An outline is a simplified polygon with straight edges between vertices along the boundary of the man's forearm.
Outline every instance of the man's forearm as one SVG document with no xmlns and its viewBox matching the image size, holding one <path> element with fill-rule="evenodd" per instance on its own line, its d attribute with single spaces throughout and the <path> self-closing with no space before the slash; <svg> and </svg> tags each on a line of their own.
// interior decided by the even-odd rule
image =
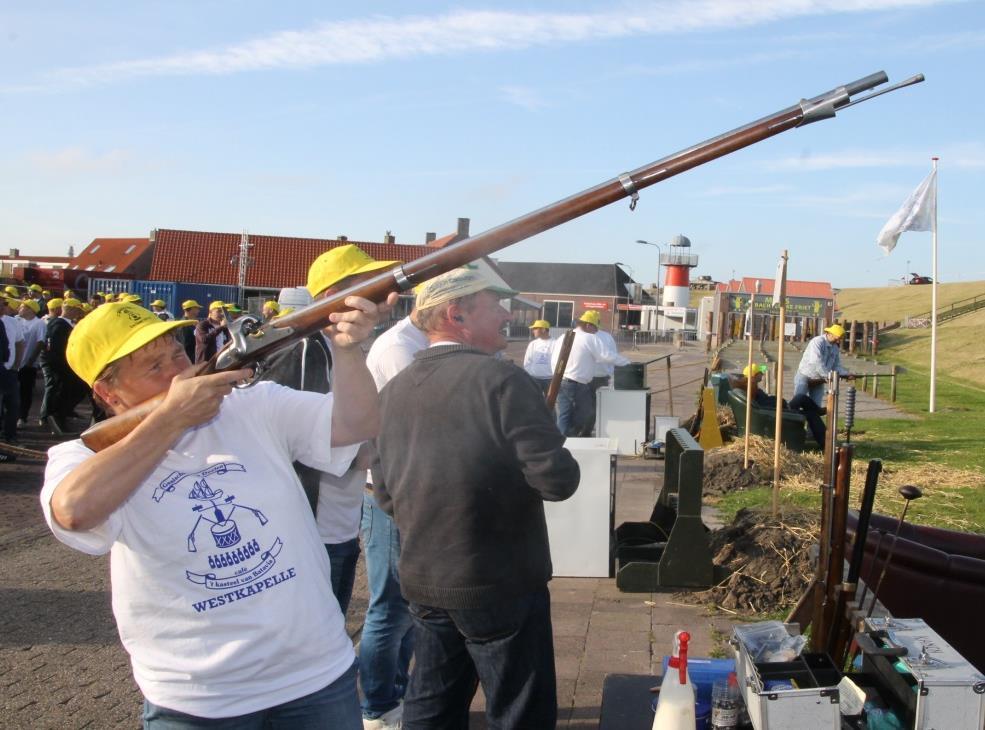
<svg viewBox="0 0 985 730">
<path fill-rule="evenodd" d="M 343 348 L 339 347 L 333 348 L 332 390 L 334 397 L 334 404 L 332 416 L 332 446 L 342 446 L 372 439 L 378 434 L 380 423 L 378 396 L 375 383 L 365 363 L 365 357 L 358 346 Z"/>
</svg>

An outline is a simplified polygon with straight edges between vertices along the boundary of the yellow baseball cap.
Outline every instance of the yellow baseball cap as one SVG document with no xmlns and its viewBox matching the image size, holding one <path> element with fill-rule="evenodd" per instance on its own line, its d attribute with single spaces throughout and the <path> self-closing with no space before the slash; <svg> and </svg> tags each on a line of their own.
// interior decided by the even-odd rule
<svg viewBox="0 0 985 730">
<path fill-rule="evenodd" d="M 157 299 L 152 302 L 151 301 L 151 306 L 167 307 L 166 306 L 166 302 L 160 299 Z"/>
<path fill-rule="evenodd" d="M 4 291 L 8 294 L 14 297 L 19 297 L 19 293 L 16 287 L 12 285 L 4 286 Z"/>
<path fill-rule="evenodd" d="M 227 303 L 225 306 L 227 312 L 239 313 L 243 311 L 236 303 Z"/>
<path fill-rule="evenodd" d="M 49 309 L 62 307 L 63 303 L 63 299 L 55 297 L 51 299 L 46 303 Z"/>
<path fill-rule="evenodd" d="M 280 308 L 279 303 L 273 300 L 269 300 L 263 303 L 263 308 L 269 308 L 275 312 L 279 312 Z"/>
<path fill-rule="evenodd" d="M 120 301 L 123 302 L 137 304 L 142 304 L 143 301 L 141 296 L 137 294 L 132 293 L 123 295 L 121 293 Z"/>
<path fill-rule="evenodd" d="M 767 366 L 755 363 L 752 363 L 751 367 L 752 373 L 760 373 L 765 374 L 767 371 Z M 748 378 L 750 374 L 750 366 L 747 365 L 742 372 L 743 376 Z"/>
<path fill-rule="evenodd" d="M 598 327 L 600 324 L 600 314 L 595 310 L 586 310 L 578 320 Z"/>
<path fill-rule="evenodd" d="M 8 306 L 16 310 L 20 305 L 22 300 L 18 297 L 10 296 L 6 296 L 5 299 Z"/>
<path fill-rule="evenodd" d="M 74 296 L 73 291 L 65 289 L 63 293 L 63 298 L 65 299 L 69 299 L 74 298 Z"/>
<path fill-rule="evenodd" d="M 196 300 L 191 299 L 187 300 L 181 303 L 182 310 L 186 310 L 194 308 L 201 308 L 201 306 Z"/>
<path fill-rule="evenodd" d="M 195 325 L 191 320 L 162 321 L 157 315 L 142 307 L 129 302 L 108 304 L 98 308 L 79 322 L 73 330 L 67 343 L 66 356 L 69 365 L 80 378 L 91 386 L 106 366 L 134 352 L 158 337 L 178 327 Z"/>
<path fill-rule="evenodd" d="M 41 286 L 37 284 L 32 284 L 28 287 L 30 291 L 38 292 L 42 292 L 43 294 L 43 290 Z"/>
<path fill-rule="evenodd" d="M 212 301 L 209 306 L 209 311 L 216 309 L 224 309 L 227 305 L 221 301 Z"/>
<path fill-rule="evenodd" d="M 311 265 L 308 273 L 307 288 L 312 297 L 316 297 L 322 292 L 340 281 L 350 276 L 379 270 L 395 266 L 402 262 L 396 261 L 377 261 L 353 244 L 349 244 L 333 248 L 319 256 Z"/>
<path fill-rule="evenodd" d="M 550 329 L 550 323 L 543 319 L 534 321 L 530 326 L 529 324 L 529 329 L 539 328 L 544 329 Z"/>
<path fill-rule="evenodd" d="M 834 324 L 824 329 L 824 332 L 832 334 L 837 337 L 840 338 L 845 335 L 845 331 L 842 325 Z"/>
<path fill-rule="evenodd" d="M 62 308 L 71 307 L 81 308 L 82 302 L 76 298 L 67 297 L 62 300 Z"/>
<path fill-rule="evenodd" d="M 42 295 L 45 296 L 50 296 L 52 291 L 44 289 L 46 290 L 42 290 Z"/>
<path fill-rule="evenodd" d="M 39 303 L 35 300 L 31 299 L 26 299 L 20 302 L 20 306 L 26 306 L 32 310 L 37 315 L 40 311 L 40 307 Z"/>
<path fill-rule="evenodd" d="M 92 312 L 93 311 L 93 307 L 89 304 L 85 302 L 81 302 L 81 310 L 87 314 Z"/>
</svg>

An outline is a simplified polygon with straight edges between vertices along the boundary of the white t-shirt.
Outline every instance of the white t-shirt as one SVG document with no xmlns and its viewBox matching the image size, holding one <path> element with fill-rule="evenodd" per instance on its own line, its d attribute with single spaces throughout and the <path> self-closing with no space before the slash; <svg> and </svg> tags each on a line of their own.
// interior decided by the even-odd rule
<svg viewBox="0 0 985 730">
<path fill-rule="evenodd" d="M 523 367 L 532 377 L 540 379 L 550 379 L 553 375 L 553 368 L 551 363 L 553 350 L 556 340 L 535 338 L 528 345 L 524 356 Z"/>
<path fill-rule="evenodd" d="M 564 373 L 564 377 L 587 385 L 594 376 L 596 364 L 600 362 L 611 363 L 618 365 L 626 365 L 629 360 L 615 352 L 609 352 L 601 343 L 597 335 L 586 331 L 580 328 L 575 328 L 575 335 Z M 552 366 L 556 366 L 560 353 L 559 347 L 552 356 Z"/>
<path fill-rule="evenodd" d="M 330 581 L 330 566 L 305 496 L 291 464 L 296 460 L 323 471 L 342 474 L 355 456 L 357 446 L 330 449 L 333 396 L 302 392 L 265 382 L 227 396 L 216 419 L 186 432 L 149 476 L 104 523 L 88 531 L 67 531 L 51 519 L 51 494 L 66 475 L 93 455 L 78 439 L 51 448 L 40 500 L 48 523 L 56 537 L 69 546 L 93 555 L 111 551 L 112 602 L 122 642 L 130 654 L 136 682 L 149 702 L 201 717 L 228 717 L 253 712 L 310 694 L 330 684 L 350 667 L 355 657 Z"/>
<path fill-rule="evenodd" d="M 40 318 L 36 317 L 30 320 L 18 316 L 16 319 L 20 324 L 24 337 L 24 347 L 22 360 L 18 365 L 19 368 L 24 366 L 27 360 L 31 355 L 38 343 L 45 339 L 46 327 L 46 322 Z"/>
<path fill-rule="evenodd" d="M 618 357 L 618 348 L 614 339 L 611 334 L 607 331 L 600 329 L 595 333 L 603 349 L 611 359 L 607 362 L 597 362 L 594 375 L 597 377 L 611 377 L 614 373 L 614 363 Z"/>
<path fill-rule="evenodd" d="M 408 316 L 386 331 L 375 340 L 367 356 L 366 364 L 375 381 L 378 390 L 382 389 L 386 383 L 413 361 L 415 353 L 428 347 L 429 343 L 428 337 L 423 331 L 416 327 Z"/>
<path fill-rule="evenodd" d="M 16 355 L 16 343 L 24 341 L 24 333 L 20 321 L 15 317 L 8 315 L 3 315 L 2 319 L 7 335 L 9 346 L 7 358 L 2 364 L 8 370 L 14 367 Z"/>
</svg>

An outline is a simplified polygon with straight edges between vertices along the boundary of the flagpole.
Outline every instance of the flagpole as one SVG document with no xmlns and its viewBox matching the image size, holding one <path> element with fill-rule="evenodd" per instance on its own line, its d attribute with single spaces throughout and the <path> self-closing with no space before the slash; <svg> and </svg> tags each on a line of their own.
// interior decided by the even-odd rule
<svg viewBox="0 0 985 730">
<path fill-rule="evenodd" d="M 756 279 L 754 290 L 751 294 L 749 308 L 747 312 L 748 348 L 747 366 L 745 371 L 747 375 L 746 414 L 744 428 L 744 469 L 748 469 L 750 464 L 749 454 L 750 450 L 750 440 L 753 394 L 753 384 L 755 375 L 752 368 L 753 360 L 754 320 L 754 310 L 755 298 L 760 289 L 760 281 Z"/>
<path fill-rule="evenodd" d="M 786 307 L 786 283 L 788 251 L 784 250 L 782 256 L 782 275 L 777 277 L 778 280 L 774 282 L 774 293 L 779 292 L 779 328 L 776 385 L 775 389 L 776 403 L 774 439 L 774 450 L 772 512 L 774 518 L 778 517 L 779 509 L 780 456 L 783 404 L 784 366 L 785 323 Z"/>
<path fill-rule="evenodd" d="M 937 204 L 939 181 L 936 174 L 938 167 L 938 157 L 932 157 L 933 169 L 935 175 L 934 196 L 934 208 L 932 225 L 932 293 L 931 332 L 930 378 L 929 413 L 934 413 L 936 409 L 936 370 L 937 350 L 938 266 L 938 245 Z"/>
</svg>

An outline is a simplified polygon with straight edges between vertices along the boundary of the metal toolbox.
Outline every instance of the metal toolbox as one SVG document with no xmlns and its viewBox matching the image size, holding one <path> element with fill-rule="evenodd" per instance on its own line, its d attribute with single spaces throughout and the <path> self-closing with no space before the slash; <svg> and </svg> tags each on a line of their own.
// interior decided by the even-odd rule
<svg viewBox="0 0 985 730">
<path fill-rule="evenodd" d="M 737 677 L 750 719 L 756 730 L 829 730 L 840 727 L 839 691 L 837 687 L 842 675 L 826 654 L 802 654 L 789 662 L 756 662 L 749 654 L 745 645 L 733 633 L 732 644 L 735 653 Z M 796 686 L 784 689 L 777 688 L 774 683 L 785 680 Z"/>
<path fill-rule="evenodd" d="M 903 701 L 915 730 L 981 730 L 985 725 L 985 676 L 977 670 L 921 619 L 903 619 L 887 617 L 873 617 L 865 620 L 863 633 L 858 635 L 858 642 L 863 652 L 863 672 L 880 678 L 880 683 Z"/>
</svg>

